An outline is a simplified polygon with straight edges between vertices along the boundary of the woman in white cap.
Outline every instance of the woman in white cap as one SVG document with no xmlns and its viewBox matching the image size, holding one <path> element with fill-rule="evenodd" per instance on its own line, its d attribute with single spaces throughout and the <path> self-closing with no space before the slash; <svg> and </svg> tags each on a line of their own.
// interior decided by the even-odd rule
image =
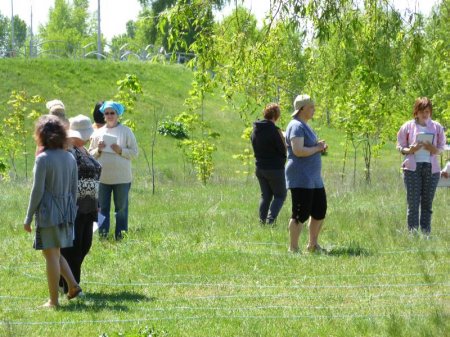
<svg viewBox="0 0 450 337">
<path fill-rule="evenodd" d="M 122 104 L 112 101 L 105 101 L 99 109 L 104 114 L 106 125 L 98 129 L 93 135 L 89 150 L 92 155 L 99 161 L 102 166 L 102 173 L 100 178 L 99 199 L 101 213 L 105 218 L 102 225 L 99 229 L 99 233 L 101 237 L 107 237 L 109 232 L 110 224 L 111 195 L 113 195 L 115 210 L 116 225 L 115 232 L 115 239 L 119 241 L 128 229 L 128 198 L 132 180 L 131 161 L 138 153 L 138 149 L 136 139 L 131 129 L 119 122 L 119 117 L 123 115 L 125 109 Z"/>
<path fill-rule="evenodd" d="M 49 115 L 54 115 L 58 117 L 66 128 L 66 130 L 69 126 L 69 122 L 66 117 L 65 112 L 65 107 L 64 103 L 60 100 L 56 99 L 49 101 L 46 104 L 46 109 L 47 107 Z"/>
<path fill-rule="evenodd" d="M 289 251 L 294 252 L 299 252 L 299 247 L 298 242 L 301 231 L 305 222 L 309 219 L 309 240 L 307 248 L 308 252 L 321 252 L 322 249 L 318 243 L 318 238 L 324 218 L 326 214 L 327 206 L 326 194 L 321 174 L 321 154 L 327 150 L 327 144 L 322 140 L 318 140 L 317 136 L 308 123 L 313 117 L 315 110 L 314 101 L 307 95 L 298 95 L 294 101 L 294 111 L 292 115 L 293 118 L 286 128 L 286 139 L 288 154 L 288 158 L 285 172 L 286 176 L 287 188 L 290 189 L 292 198 L 292 215 L 289 223 L 290 241 Z"/>
<path fill-rule="evenodd" d="M 98 209 L 98 194 L 99 180 L 101 172 L 101 166 L 87 150 L 85 146 L 94 130 L 90 119 L 82 114 L 69 119 L 70 125 L 68 132 L 69 146 L 69 150 L 73 155 L 76 160 L 78 169 L 77 206 L 77 210 L 75 222 L 73 246 L 61 249 L 61 253 L 67 261 L 77 282 L 80 283 L 81 270 L 81 266 L 92 245 L 93 223 L 97 221 Z M 66 282 L 61 277 L 60 284 L 64 289 L 64 293 L 68 293 L 68 287 Z"/>
</svg>

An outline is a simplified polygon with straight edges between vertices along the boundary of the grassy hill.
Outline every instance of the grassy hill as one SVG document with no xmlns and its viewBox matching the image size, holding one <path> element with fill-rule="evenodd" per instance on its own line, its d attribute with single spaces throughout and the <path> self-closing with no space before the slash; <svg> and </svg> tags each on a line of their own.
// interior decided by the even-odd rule
<svg viewBox="0 0 450 337">
<path fill-rule="evenodd" d="M 140 171 L 146 169 L 147 164 L 143 156 L 144 152 L 149 153 L 155 112 L 158 120 L 176 115 L 186 109 L 183 102 L 188 96 L 192 74 L 190 70 L 178 65 L 165 65 L 137 62 L 99 62 L 90 60 L 82 61 L 33 59 L 35 60 L 9 60 L 1 59 L 0 64 L 0 72 L 2 76 L 0 95 L 0 116 L 4 116 L 7 108 L 6 103 L 12 90 L 24 90 L 29 95 L 41 95 L 47 100 L 58 98 L 65 103 L 68 117 L 82 113 L 91 117 L 93 107 L 97 101 L 111 99 L 117 92 L 117 81 L 124 78 L 126 74 L 136 74 L 141 82 L 144 92 L 137 103 L 136 112 L 133 116 L 128 116 L 137 122 L 136 134 L 141 151 L 141 158 L 135 162 L 135 170 Z M 223 161 L 239 165 L 237 161 L 230 160 L 232 154 L 240 151 L 245 141 L 239 139 L 244 126 L 236 114 L 224 108 L 223 100 L 211 94 L 205 101 L 205 120 L 211 124 L 213 128 L 219 128 L 221 135 L 219 151 L 215 155 L 219 163 Z M 185 166 L 180 150 L 176 146 L 175 140 L 158 136 L 155 154 L 155 165 L 160 181 L 175 180 L 180 175 L 177 169 Z M 46 114 L 45 104 L 36 107 Z M 31 149 L 33 147 L 30 136 Z M 193 173 L 187 172 L 189 176 Z"/>
<path fill-rule="evenodd" d="M 47 299 L 44 258 L 31 248 L 32 238 L 21 229 L 31 183 L 23 180 L 0 182 L 0 208 L 2 212 L 0 231 L 0 336 L 150 336 L 229 336 L 414 336 L 450 336 L 449 282 L 450 262 L 448 219 L 449 189 L 439 189 L 435 198 L 431 240 L 407 235 L 405 193 L 399 171 L 401 157 L 389 143 L 373 163 L 372 186 L 362 183 L 362 155 L 356 152 L 357 175 L 353 180 L 353 149 L 348 150 L 345 173 L 342 179 L 345 148 L 342 132 L 315 124 L 316 130 L 330 145 L 329 155 L 322 158 L 329 208 L 320 243 L 331 252 L 327 255 L 287 254 L 288 233 L 286 227 L 290 214 L 290 196 L 283 207 L 277 227 L 262 228 L 257 224 L 258 187 L 255 179 L 234 172 L 243 168 L 230 156 L 243 150 L 247 143 L 240 138 L 243 126 L 236 112 L 224 107 L 219 97 L 210 95 L 206 102 L 205 117 L 221 135 L 215 157 L 216 173 L 208 186 L 201 185 L 183 160 L 175 140 L 158 136 L 155 150 L 156 194 L 151 194 L 151 180 L 143 152 L 149 153 L 154 108 L 162 115 L 174 115 L 179 112 L 189 89 L 191 73 L 183 67 L 170 65 L 56 60 L 0 60 L 2 79 L 0 94 L 0 115 L 5 113 L 5 103 L 12 89 L 26 90 L 30 95 L 39 94 L 49 99 L 60 98 L 65 102 L 70 117 L 79 113 L 90 115 L 95 101 L 115 95 L 115 81 L 134 72 L 142 82 L 144 94 L 137 106 L 137 137 L 142 155 L 133 162 L 134 176 L 130 199 L 130 231 L 122 242 L 95 240 L 83 266 L 82 285 L 87 297 L 69 303 L 64 299 L 56 312 L 37 308 Z M 306 230 L 301 236 L 301 247 L 306 246 Z"/>
</svg>

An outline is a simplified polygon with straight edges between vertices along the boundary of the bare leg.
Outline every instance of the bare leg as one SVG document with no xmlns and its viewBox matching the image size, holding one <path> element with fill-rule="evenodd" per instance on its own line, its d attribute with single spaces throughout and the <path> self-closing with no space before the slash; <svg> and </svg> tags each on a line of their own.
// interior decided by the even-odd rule
<svg viewBox="0 0 450 337">
<path fill-rule="evenodd" d="M 49 307 L 53 307 L 59 305 L 58 298 L 58 289 L 60 273 L 60 263 L 59 261 L 60 257 L 60 253 L 59 248 L 51 248 L 43 250 L 43 254 L 46 260 L 46 268 L 48 285 L 50 300 L 43 306 Z"/>
<path fill-rule="evenodd" d="M 60 272 L 64 279 L 66 280 L 68 287 L 69 290 L 78 287 L 78 283 L 76 281 L 68 264 L 64 256 L 60 255 L 59 263 L 60 265 Z"/>
<path fill-rule="evenodd" d="M 318 238 L 321 228 L 324 219 L 320 220 L 315 219 L 312 217 L 310 217 L 309 228 L 309 237 L 308 250 L 314 249 L 314 248 L 318 246 Z"/>
<path fill-rule="evenodd" d="M 299 249 L 298 243 L 300 234 L 303 227 L 303 223 L 298 222 L 296 219 L 291 218 L 289 222 L 290 242 L 289 252 L 297 252 Z"/>
</svg>

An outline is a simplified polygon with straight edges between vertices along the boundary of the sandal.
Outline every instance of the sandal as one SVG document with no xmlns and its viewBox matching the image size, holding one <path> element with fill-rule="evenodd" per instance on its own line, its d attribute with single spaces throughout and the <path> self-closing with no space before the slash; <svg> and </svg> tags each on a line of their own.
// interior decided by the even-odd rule
<svg viewBox="0 0 450 337">
<path fill-rule="evenodd" d="M 78 285 L 68 291 L 67 296 L 68 300 L 74 299 L 75 298 L 79 296 L 82 291 L 81 287 Z"/>
</svg>

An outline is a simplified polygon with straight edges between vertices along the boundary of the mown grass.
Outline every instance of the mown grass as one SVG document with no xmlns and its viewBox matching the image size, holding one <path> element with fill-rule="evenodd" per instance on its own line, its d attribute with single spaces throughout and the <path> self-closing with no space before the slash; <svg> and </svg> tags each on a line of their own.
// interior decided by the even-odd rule
<svg viewBox="0 0 450 337">
<path fill-rule="evenodd" d="M 93 247 L 83 266 L 82 285 L 87 297 L 69 302 L 63 299 L 61 308 L 53 312 L 38 308 L 47 298 L 44 258 L 31 248 L 32 238 L 21 229 L 31 183 L 21 180 L 0 184 L 0 207 L 3 211 L 0 231 L 0 336 L 145 336 L 150 331 L 160 336 L 449 336 L 450 293 L 449 288 L 450 260 L 448 220 L 449 189 L 439 189 L 435 198 L 431 240 L 409 236 L 405 229 L 405 194 L 398 168 L 400 160 L 391 143 L 383 149 L 382 156 L 375 160 L 371 186 L 362 183 L 360 154 L 358 154 L 358 172 L 355 182 L 349 158 L 344 178 L 341 177 L 343 152 L 342 133 L 322 127 L 320 134 L 330 142 L 330 154 L 323 158 L 324 174 L 328 197 L 329 211 L 320 241 L 329 251 L 329 255 L 287 254 L 288 233 L 286 228 L 289 216 L 290 200 L 286 202 L 276 227 L 260 227 L 257 222 L 258 187 L 255 178 L 235 174 L 239 166 L 230 156 L 246 143 L 240 139 L 241 125 L 233 112 L 222 113 L 217 98 L 211 98 L 208 110 L 211 120 L 223 135 L 215 159 L 217 170 L 208 186 L 199 185 L 189 167 L 185 167 L 174 141 L 158 136 L 155 165 L 157 169 L 156 194 L 151 194 L 151 178 L 142 155 L 133 163 L 135 179 L 131 190 L 130 211 L 130 230 L 123 242 L 101 241 L 95 236 Z M 140 146 L 149 145 L 146 121 L 141 115 L 143 128 L 136 131 Z M 157 65 L 152 73 L 163 72 L 175 77 L 186 70 Z M 103 72 L 93 68 L 97 63 L 90 67 L 78 66 L 89 79 L 94 70 L 99 77 Z M 306 246 L 305 231 L 301 238 L 301 247 Z M 49 62 L 47 72 L 54 70 Z M 127 68 L 121 63 L 114 66 Z"/>
</svg>

